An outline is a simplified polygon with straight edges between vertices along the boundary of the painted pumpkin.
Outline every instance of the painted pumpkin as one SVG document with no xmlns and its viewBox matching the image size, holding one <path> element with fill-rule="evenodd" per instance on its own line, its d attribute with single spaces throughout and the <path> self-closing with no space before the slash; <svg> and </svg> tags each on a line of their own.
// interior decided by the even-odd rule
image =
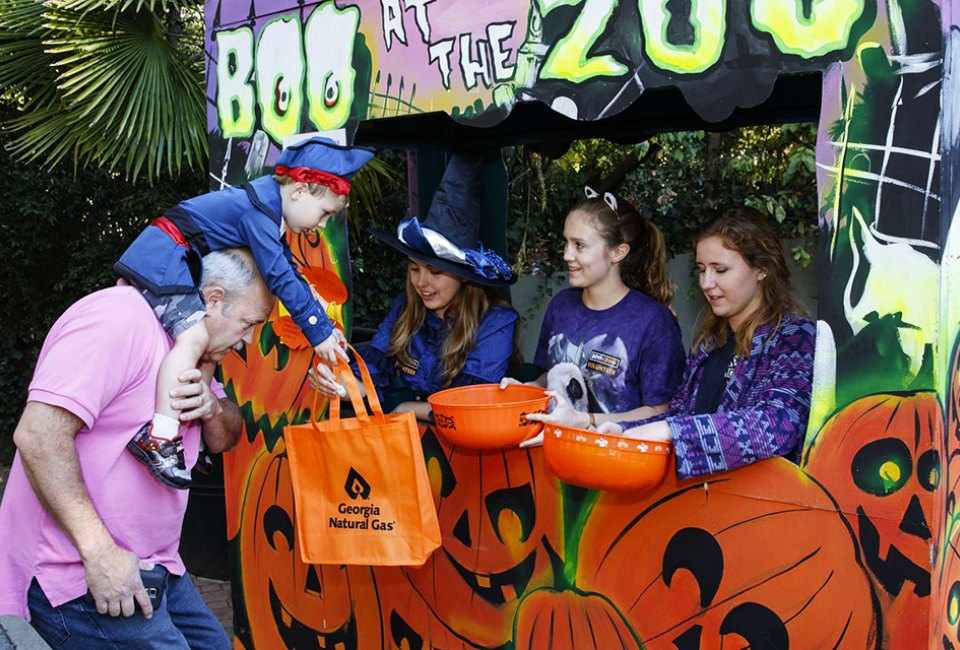
<svg viewBox="0 0 960 650">
<path fill-rule="evenodd" d="M 939 602 L 942 608 L 931 636 L 931 647 L 934 641 L 945 650 L 957 650 L 960 646 L 958 628 L 960 624 L 960 580 L 955 580 L 950 584 L 944 600 L 934 602 Z"/>
<path fill-rule="evenodd" d="M 960 650 L 960 550 L 960 511 L 957 488 L 960 477 L 960 405 L 960 337 L 955 343 L 949 379 L 949 397 L 947 401 L 946 426 L 943 437 L 945 454 L 949 458 L 941 489 L 936 491 L 934 512 L 943 514 L 932 530 L 936 543 L 934 557 L 935 577 L 932 594 L 932 607 L 940 607 L 933 618 L 933 630 L 930 635 L 931 642 L 946 650 Z"/>
<path fill-rule="evenodd" d="M 941 483 L 942 461 L 936 440 L 941 432 L 942 414 L 936 395 L 932 390 L 911 393 L 879 394 L 861 398 L 842 409 L 824 424 L 806 458 L 805 467 L 834 497 L 856 534 L 865 563 L 875 583 L 885 617 L 885 625 L 891 647 L 905 647 L 928 633 L 927 616 L 931 589 L 930 546 L 933 540 L 930 527 L 934 492 Z"/>
<path fill-rule="evenodd" d="M 550 561 L 544 543 L 558 533 L 556 481 L 545 473 L 539 451 L 516 449 L 488 452 L 455 448 L 427 428 L 422 430 L 422 445 L 437 506 L 443 544 L 422 567 L 405 569 L 411 583 L 442 622 L 480 647 L 497 647 L 509 641 L 516 607 L 524 592 L 537 586 L 552 584 Z"/>
<path fill-rule="evenodd" d="M 242 586 L 249 630 L 238 630 L 238 636 L 247 637 L 254 649 L 282 648 L 297 649 L 379 647 L 381 626 L 372 568 L 303 564 L 295 531 L 296 519 L 288 461 L 282 439 L 272 453 L 263 453 L 255 460 L 243 506 L 243 519 L 240 534 L 240 557 L 243 569 Z"/>
<path fill-rule="evenodd" d="M 239 353 L 229 353 L 220 364 L 226 391 L 240 407 L 243 419 L 245 440 L 235 450 L 224 454 L 228 538 L 236 537 L 240 524 L 240 498 L 246 485 L 253 457 L 264 448 L 272 450 L 285 425 L 302 420 L 303 408 L 312 409 L 312 392 L 305 378 L 313 360 L 313 352 L 308 345 L 293 350 L 281 341 L 284 321 L 281 315 L 281 306 L 277 302 L 268 318 L 254 333 L 255 345 L 248 345 Z M 315 268 L 325 271 L 316 275 L 329 285 L 335 284 L 329 276 L 336 267 L 330 247 L 323 237 L 288 236 L 288 241 L 300 267 L 305 273 Z M 342 281 L 337 288 L 337 296 L 342 298 Z M 326 402 L 323 398 L 318 408 L 325 408 Z M 302 339 L 302 333 L 290 323 Z M 286 335 L 296 337 L 291 331 Z"/>
<path fill-rule="evenodd" d="M 439 619 L 410 581 L 405 571 L 397 567 L 375 567 L 374 571 L 381 612 L 383 648 L 417 649 L 440 648 L 447 650 L 465 650 L 476 647 L 465 639 L 476 635 L 472 633 L 467 637 L 459 636 Z M 485 622 L 478 619 L 470 622 L 475 630 L 484 627 Z M 452 593 L 447 597 L 458 597 Z"/>
<path fill-rule="evenodd" d="M 569 590 L 537 589 L 523 598 L 518 609 L 515 630 L 515 646 L 517 650 L 538 650 L 546 648 L 601 648 L 605 650 L 638 649 L 643 647 L 615 606 L 602 595 Z"/>
<path fill-rule="evenodd" d="M 283 428 L 278 422 L 290 423 L 296 417 L 303 396 L 307 392 L 305 378 L 313 357 L 312 351 L 308 346 L 292 349 L 281 342 L 281 335 L 295 339 L 284 307 L 278 302 L 265 323 L 255 333 L 256 346 L 246 346 L 242 354 L 229 354 L 221 363 L 224 379 L 231 384 L 237 403 L 249 406 L 245 415 L 246 433 L 251 439 L 261 432 L 268 436 L 268 449 Z M 322 282 L 322 290 L 335 293 L 338 299 L 345 299 L 345 286 L 336 276 L 337 265 L 334 261 L 334 254 L 324 237 L 329 235 L 335 239 L 336 231 L 331 225 L 329 233 L 325 232 L 323 236 L 288 234 L 288 242 L 300 271 L 304 276 Z"/>
<path fill-rule="evenodd" d="M 664 488 L 646 508 L 626 507 L 623 495 L 601 495 L 585 525 L 581 539 L 576 582 L 581 589 L 603 594 L 621 613 L 648 649 L 678 649 L 725 647 L 777 648 L 835 647 L 866 648 L 878 646 L 878 622 L 870 582 L 859 560 L 847 525 L 824 490 L 797 467 L 784 459 L 770 459 L 696 483 Z"/>
<path fill-rule="evenodd" d="M 960 514 L 958 510 L 956 492 L 951 491 L 945 498 L 942 540 L 940 536 L 934 563 L 937 579 L 934 584 L 931 607 L 938 608 L 933 617 L 933 625 L 929 637 L 931 646 L 935 644 L 945 650 L 960 650 L 960 551 Z M 948 475 L 953 477 L 960 476 L 960 454 L 951 459 Z"/>
</svg>

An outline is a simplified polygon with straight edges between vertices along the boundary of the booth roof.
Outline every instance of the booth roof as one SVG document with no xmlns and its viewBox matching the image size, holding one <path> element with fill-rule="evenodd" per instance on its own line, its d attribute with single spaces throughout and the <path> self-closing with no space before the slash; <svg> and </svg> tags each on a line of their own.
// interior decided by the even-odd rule
<svg viewBox="0 0 960 650">
<path fill-rule="evenodd" d="M 355 143 L 361 145 L 396 147 L 436 146 L 444 147 L 449 143 L 457 143 L 457 147 L 484 149 L 522 144 L 561 145 L 573 140 L 602 138 L 621 143 L 636 143 L 657 133 L 690 130 L 721 131 L 748 125 L 814 121 L 818 120 L 821 101 L 822 79 L 820 72 L 779 77 L 768 100 L 755 107 L 735 110 L 726 120 L 714 123 L 703 120 L 690 108 L 677 88 L 647 89 L 633 104 L 617 115 L 597 121 L 580 121 L 566 117 L 539 102 L 517 104 L 504 120 L 486 128 L 459 123 L 445 113 L 439 112 L 363 121 L 358 126 Z"/>
</svg>

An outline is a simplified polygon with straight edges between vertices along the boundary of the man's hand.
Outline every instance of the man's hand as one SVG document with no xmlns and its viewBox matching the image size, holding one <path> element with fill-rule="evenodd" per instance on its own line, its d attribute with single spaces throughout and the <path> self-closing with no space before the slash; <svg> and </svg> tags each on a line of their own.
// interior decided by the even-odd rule
<svg viewBox="0 0 960 650">
<path fill-rule="evenodd" d="M 86 581 L 99 613 L 115 617 L 121 614 L 126 617 L 132 616 L 135 611 L 135 603 L 139 605 L 145 618 L 150 619 L 153 613 L 153 608 L 149 597 L 142 583 L 139 571 L 141 568 L 148 569 L 152 566 L 142 562 L 132 553 L 113 544 L 108 544 L 98 549 L 95 553 L 83 558 Z"/>
<path fill-rule="evenodd" d="M 184 372 L 179 376 L 180 386 L 171 390 L 169 394 L 172 399 L 172 408 L 179 411 L 179 421 L 191 421 L 197 419 L 208 420 L 221 414 L 222 410 L 219 400 L 211 390 L 200 369 L 193 369 Z"/>
<path fill-rule="evenodd" d="M 341 346 L 341 342 L 344 341 L 343 335 L 338 329 L 334 328 L 333 332 L 322 342 L 314 347 L 314 351 L 320 360 L 332 366 L 336 366 L 341 358 L 345 363 L 349 361 L 347 354 Z"/>
<path fill-rule="evenodd" d="M 324 363 L 320 363 L 315 368 L 311 368 L 308 372 L 308 382 L 311 388 L 330 398 L 337 396 L 343 398 L 347 398 L 348 394 L 345 387 L 338 383 L 332 369 Z"/>
</svg>

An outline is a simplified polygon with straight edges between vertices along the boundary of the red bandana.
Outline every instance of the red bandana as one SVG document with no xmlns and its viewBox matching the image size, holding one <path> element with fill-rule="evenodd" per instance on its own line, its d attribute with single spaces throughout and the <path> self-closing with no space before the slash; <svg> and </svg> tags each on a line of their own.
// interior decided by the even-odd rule
<svg viewBox="0 0 960 650">
<path fill-rule="evenodd" d="M 348 179 L 325 172 L 304 167 L 291 168 L 281 165 L 277 165 L 274 169 L 274 173 L 288 176 L 298 182 L 315 183 L 329 188 L 338 195 L 348 195 L 352 186 Z"/>
</svg>

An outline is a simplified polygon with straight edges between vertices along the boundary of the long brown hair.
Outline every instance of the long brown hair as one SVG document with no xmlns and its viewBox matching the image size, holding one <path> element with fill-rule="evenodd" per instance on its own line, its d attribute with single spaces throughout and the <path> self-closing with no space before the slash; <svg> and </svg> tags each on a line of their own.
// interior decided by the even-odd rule
<svg viewBox="0 0 960 650">
<path fill-rule="evenodd" d="M 629 246 L 629 253 L 620 263 L 619 268 L 622 281 L 629 287 L 643 292 L 669 308 L 676 291 L 675 285 L 671 282 L 666 264 L 665 244 L 659 229 L 651 222 L 642 216 L 632 204 L 622 197 L 613 195 L 617 206 L 616 211 L 602 197 L 586 198 L 580 201 L 571 209 L 570 213 L 579 211 L 588 216 L 609 249 L 624 244 Z"/>
<path fill-rule="evenodd" d="M 719 238 L 725 247 L 738 253 L 751 268 L 764 272 L 765 276 L 760 282 L 761 304 L 746 320 L 736 333 L 735 355 L 746 358 L 751 352 L 753 334 L 758 327 L 767 324 L 778 325 L 786 312 L 807 315 L 807 310 L 793 295 L 790 282 L 790 273 L 781 243 L 770 218 L 750 207 L 734 207 L 724 211 L 721 216 L 703 228 L 694 238 L 694 254 L 700 241 L 713 237 Z M 728 327 L 728 319 L 715 315 L 709 305 L 705 305 L 698 335 L 693 346 L 695 351 L 702 343 L 712 348 L 726 345 Z"/>
<path fill-rule="evenodd" d="M 449 387 L 454 378 L 463 371 L 468 354 L 476 348 L 476 334 L 484 315 L 493 308 L 510 305 L 492 289 L 464 281 L 444 312 L 444 320 L 447 330 L 441 351 L 442 365 L 441 388 Z M 408 271 L 405 281 L 406 304 L 393 329 L 388 354 L 395 357 L 402 365 L 414 365 L 409 353 L 410 341 L 423 325 L 427 309 L 415 289 Z M 513 351 L 510 362 L 512 368 L 522 363 L 519 350 L 519 326 L 514 331 Z"/>
</svg>

